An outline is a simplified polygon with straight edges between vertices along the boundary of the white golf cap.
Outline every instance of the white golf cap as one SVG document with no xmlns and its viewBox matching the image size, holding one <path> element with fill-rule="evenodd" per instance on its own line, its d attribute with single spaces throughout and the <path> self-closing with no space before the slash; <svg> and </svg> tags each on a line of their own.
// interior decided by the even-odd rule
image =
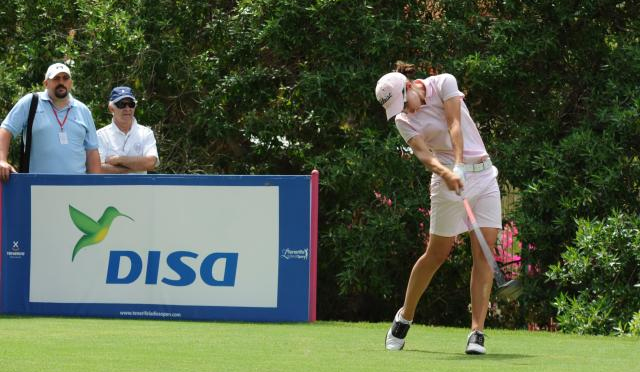
<svg viewBox="0 0 640 372">
<path fill-rule="evenodd" d="M 386 111 L 387 120 L 388 120 L 398 114 L 404 109 L 405 95 L 405 90 L 407 78 L 403 74 L 396 72 L 392 72 L 383 76 L 378 80 L 375 91 L 377 99 Z"/>
<path fill-rule="evenodd" d="M 47 70 L 45 76 L 45 80 L 48 80 L 53 78 L 60 73 L 65 73 L 71 77 L 71 73 L 69 67 L 66 65 L 62 63 L 55 63 L 51 65 L 50 65 Z"/>
</svg>

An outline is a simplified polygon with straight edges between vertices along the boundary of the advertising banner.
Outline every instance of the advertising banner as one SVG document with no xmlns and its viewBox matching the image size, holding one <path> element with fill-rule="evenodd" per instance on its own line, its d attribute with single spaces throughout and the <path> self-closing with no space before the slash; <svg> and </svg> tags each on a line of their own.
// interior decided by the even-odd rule
<svg viewBox="0 0 640 372">
<path fill-rule="evenodd" d="M 119 176 L 93 175 L 74 176 L 17 174 L 2 186 L 2 247 L 0 312 L 17 314 L 257 321 L 315 321 L 315 219 L 311 211 L 317 213 L 311 176 L 195 176 L 141 175 Z"/>
</svg>

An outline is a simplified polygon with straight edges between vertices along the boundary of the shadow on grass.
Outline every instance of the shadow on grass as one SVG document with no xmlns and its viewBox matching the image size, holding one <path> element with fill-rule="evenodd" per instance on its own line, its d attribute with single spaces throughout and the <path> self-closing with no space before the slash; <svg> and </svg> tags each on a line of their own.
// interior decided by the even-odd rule
<svg viewBox="0 0 640 372">
<path fill-rule="evenodd" d="M 506 360 L 512 360 L 533 358 L 533 356 L 531 355 L 516 353 L 490 353 L 483 355 L 467 355 L 462 352 L 445 352 L 422 350 L 405 350 L 402 352 L 416 353 L 420 353 L 431 354 L 435 356 L 439 356 L 443 359 L 448 360 L 462 360 L 466 361 L 477 360 L 495 360 L 499 361 Z"/>
</svg>

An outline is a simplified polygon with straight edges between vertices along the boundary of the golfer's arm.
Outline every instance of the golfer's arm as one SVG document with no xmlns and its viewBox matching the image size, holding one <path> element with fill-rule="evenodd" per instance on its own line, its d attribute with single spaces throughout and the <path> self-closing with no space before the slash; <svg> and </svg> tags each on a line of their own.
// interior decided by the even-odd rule
<svg viewBox="0 0 640 372">
<path fill-rule="evenodd" d="M 460 122 L 461 114 L 461 97 L 454 97 L 444 101 L 444 111 L 448 126 L 452 144 L 455 159 L 455 163 L 463 163 L 463 151 L 464 145 Z"/>
<path fill-rule="evenodd" d="M 433 154 L 426 144 L 422 136 L 417 135 L 411 138 L 408 142 L 414 153 L 414 154 L 426 168 L 442 177 L 449 175 L 452 172 L 440 162 Z"/>
</svg>

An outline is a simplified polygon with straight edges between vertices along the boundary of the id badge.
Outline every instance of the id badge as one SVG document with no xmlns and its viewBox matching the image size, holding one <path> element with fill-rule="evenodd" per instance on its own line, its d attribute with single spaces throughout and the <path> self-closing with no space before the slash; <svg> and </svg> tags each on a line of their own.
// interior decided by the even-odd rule
<svg viewBox="0 0 640 372">
<path fill-rule="evenodd" d="M 60 144 L 64 145 L 68 144 L 68 138 L 66 134 L 67 133 L 62 131 L 60 132 L 59 133 L 59 138 Z"/>
</svg>

